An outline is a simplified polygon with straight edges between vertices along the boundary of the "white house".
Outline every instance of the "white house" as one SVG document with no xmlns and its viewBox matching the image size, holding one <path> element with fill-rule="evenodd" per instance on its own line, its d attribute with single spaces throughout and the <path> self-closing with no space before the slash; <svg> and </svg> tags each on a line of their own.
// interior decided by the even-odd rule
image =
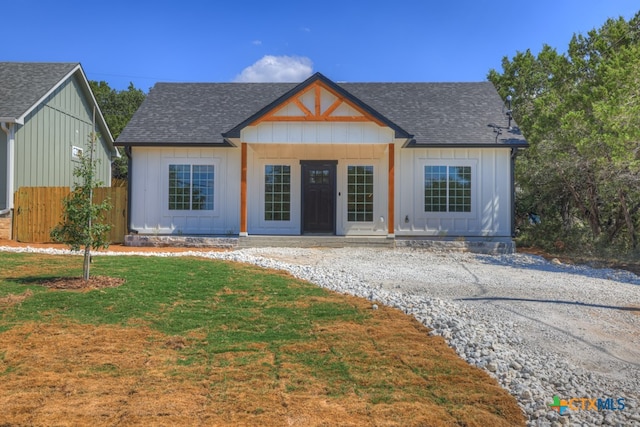
<svg viewBox="0 0 640 427">
<path fill-rule="evenodd" d="M 517 150 L 528 145 L 508 114 L 492 83 L 336 83 L 318 73 L 299 84 L 271 83 L 157 83 L 115 143 L 125 147 L 130 159 L 130 231 L 142 235 L 316 235 L 402 237 L 475 237 L 510 238 L 513 232 L 514 160 Z"/>
</svg>

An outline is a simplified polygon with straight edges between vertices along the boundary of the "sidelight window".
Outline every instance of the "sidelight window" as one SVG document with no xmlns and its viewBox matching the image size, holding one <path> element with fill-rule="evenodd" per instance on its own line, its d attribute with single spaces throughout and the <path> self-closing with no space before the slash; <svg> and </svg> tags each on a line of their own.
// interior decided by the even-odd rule
<svg viewBox="0 0 640 427">
<path fill-rule="evenodd" d="M 291 167 L 288 165 L 266 165 L 265 168 L 265 221 L 289 221 L 291 208 Z"/>
<path fill-rule="evenodd" d="M 351 222 L 373 222 L 373 203 L 374 199 L 373 194 L 374 189 L 373 184 L 374 179 L 373 166 L 347 166 L 347 172 L 348 180 L 347 219 Z"/>
</svg>

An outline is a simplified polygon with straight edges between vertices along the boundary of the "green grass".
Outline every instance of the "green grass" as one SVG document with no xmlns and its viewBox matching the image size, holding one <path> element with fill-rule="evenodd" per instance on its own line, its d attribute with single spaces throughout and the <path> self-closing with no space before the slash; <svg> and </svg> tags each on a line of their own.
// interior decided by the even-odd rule
<svg viewBox="0 0 640 427">
<path fill-rule="evenodd" d="M 170 407 L 200 402 L 213 423 L 230 423 L 229 414 L 239 414 L 238 423 L 283 425 L 291 414 L 319 417 L 316 425 L 324 425 L 329 416 L 333 423 L 356 425 L 377 420 L 396 420 L 388 425 L 522 425 L 522 415 L 514 400 L 485 374 L 461 361 L 439 338 L 428 336 L 427 331 L 400 311 L 383 306 L 374 311 L 364 299 L 342 296 L 284 274 L 235 263 L 184 257 L 94 256 L 91 275 L 125 278 L 123 286 L 91 290 L 51 290 L 40 285 L 45 280 L 82 276 L 82 257 L 0 252 L 0 405 L 20 405 L 13 419 L 16 424 L 26 423 L 19 413 L 32 414 L 27 403 L 43 393 L 57 393 L 59 383 L 69 384 L 51 398 L 37 420 L 42 425 L 49 424 L 46 414 L 58 414 L 56 403 L 64 404 L 75 389 L 87 394 L 78 405 L 107 401 L 122 392 L 128 396 L 118 404 L 102 403 L 117 415 L 127 411 L 127 400 L 132 393 L 163 414 Z M 175 424 L 194 424 L 187 412 L 176 409 Z M 12 398 L 25 389 L 24 378 L 29 378 L 26 397 Z M 101 384 L 93 393 L 84 380 Z M 78 413 L 92 412 L 77 405 Z M 159 421 L 150 414 L 150 423 Z M 121 347 L 139 349 L 128 352 Z M 136 337 L 127 341 L 122 335 Z"/>
<path fill-rule="evenodd" d="M 272 344 L 307 339 L 316 323 L 351 320 L 360 321 L 367 316 L 348 303 L 323 302 L 328 292 L 322 289 L 281 274 L 268 274 L 254 267 L 239 264 L 190 258 L 122 257 L 94 256 L 91 274 L 126 278 L 124 286 L 83 292 L 63 291 L 53 292 L 35 284 L 48 278 L 79 276 L 78 258 L 64 257 L 52 258 L 38 264 L 39 273 L 22 276 L 4 273 L 0 279 L 0 297 L 11 293 L 18 294 L 30 288 L 34 295 L 2 314 L 1 330 L 24 321 L 45 321 L 52 318 L 62 318 L 82 323 L 131 325 L 143 323 L 169 336 L 186 336 L 189 332 L 198 331 L 207 335 L 198 345 L 204 350 L 215 353 L 246 349 L 249 344 L 261 343 Z M 30 264 L 35 255 L 13 254 L 0 254 L 5 271 L 19 271 Z M 55 275 L 46 272 L 54 269 Z"/>
</svg>

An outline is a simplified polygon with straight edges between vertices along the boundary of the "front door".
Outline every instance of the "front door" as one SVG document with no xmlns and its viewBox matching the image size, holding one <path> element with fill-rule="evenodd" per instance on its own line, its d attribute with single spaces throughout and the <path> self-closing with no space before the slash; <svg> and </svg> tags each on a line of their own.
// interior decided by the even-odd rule
<svg viewBox="0 0 640 427">
<path fill-rule="evenodd" d="M 301 161 L 302 179 L 302 233 L 335 234 L 336 177 L 336 167 L 337 161 Z"/>
</svg>

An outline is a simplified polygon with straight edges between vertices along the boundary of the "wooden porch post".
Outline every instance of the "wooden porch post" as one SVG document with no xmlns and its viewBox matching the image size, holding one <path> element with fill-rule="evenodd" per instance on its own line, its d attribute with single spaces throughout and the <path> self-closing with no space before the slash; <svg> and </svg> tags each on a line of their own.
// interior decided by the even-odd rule
<svg viewBox="0 0 640 427">
<path fill-rule="evenodd" d="M 247 229 L 247 143 L 242 142 L 241 145 L 241 169 L 240 208 L 240 230 L 239 234 L 242 238 L 248 236 Z"/>
<path fill-rule="evenodd" d="M 395 213 L 395 173 L 394 169 L 395 159 L 395 152 L 394 150 L 395 146 L 392 142 L 388 146 L 388 216 L 388 237 L 395 237 L 394 227 L 395 221 L 394 215 Z"/>
</svg>

